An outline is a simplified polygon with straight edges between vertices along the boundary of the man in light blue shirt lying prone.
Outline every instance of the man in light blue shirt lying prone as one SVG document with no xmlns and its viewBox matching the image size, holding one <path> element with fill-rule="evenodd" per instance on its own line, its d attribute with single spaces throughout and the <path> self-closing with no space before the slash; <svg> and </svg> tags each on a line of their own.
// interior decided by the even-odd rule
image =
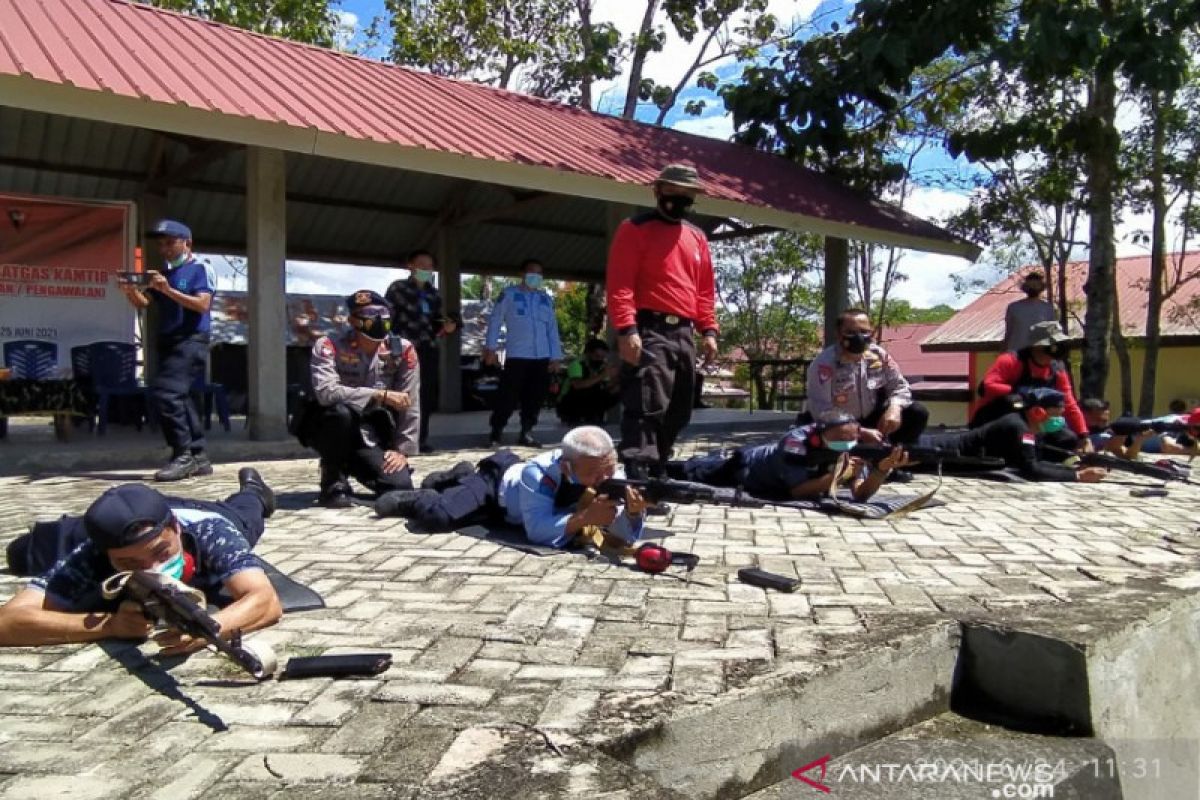
<svg viewBox="0 0 1200 800">
<path fill-rule="evenodd" d="M 523 462 L 511 451 L 503 450 L 473 465 L 462 461 L 451 470 L 428 475 L 419 490 L 389 492 L 377 500 L 376 511 L 381 517 L 400 516 L 415 520 L 424 531 L 448 531 L 474 524 L 505 522 L 523 527 L 530 542 L 558 548 L 566 547 L 589 528 L 600 528 L 625 542 L 634 542 L 642 535 L 646 502 L 636 490 L 627 487 L 623 503 L 589 493 L 607 479 L 623 477 L 612 438 L 600 427 L 580 426 L 567 433 L 558 449 Z"/>
</svg>

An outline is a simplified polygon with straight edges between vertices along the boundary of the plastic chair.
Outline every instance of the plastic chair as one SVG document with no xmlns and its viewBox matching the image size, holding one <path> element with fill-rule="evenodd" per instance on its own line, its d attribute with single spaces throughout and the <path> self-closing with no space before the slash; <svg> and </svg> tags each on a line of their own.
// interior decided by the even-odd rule
<svg viewBox="0 0 1200 800">
<path fill-rule="evenodd" d="M 58 346 L 51 342 L 36 340 L 16 340 L 3 343 L 4 365 L 11 369 L 13 379 L 36 380 L 47 380 L 52 379 L 57 368 Z"/>
<path fill-rule="evenodd" d="M 192 383 L 191 392 L 200 394 L 203 399 L 204 426 L 206 430 L 211 429 L 211 418 L 214 405 L 219 419 L 223 429 L 227 432 L 231 430 L 230 409 L 227 391 L 222 383 L 208 383 L 202 374 Z"/>
<path fill-rule="evenodd" d="M 86 420 L 90 431 L 95 429 L 96 397 L 92 383 L 90 352 L 90 345 L 80 345 L 70 348 L 70 358 L 73 378 L 78 386 L 82 388 L 88 400 L 88 416 Z"/>
<path fill-rule="evenodd" d="M 109 402 L 112 397 L 134 396 L 142 398 L 142 406 L 134 420 L 138 431 L 142 430 L 143 420 L 148 417 L 150 400 L 147 388 L 139 384 L 136 378 L 137 354 L 135 345 L 122 342 L 95 342 L 88 346 L 93 391 L 96 395 L 97 435 L 105 435 L 109 417 Z"/>
</svg>

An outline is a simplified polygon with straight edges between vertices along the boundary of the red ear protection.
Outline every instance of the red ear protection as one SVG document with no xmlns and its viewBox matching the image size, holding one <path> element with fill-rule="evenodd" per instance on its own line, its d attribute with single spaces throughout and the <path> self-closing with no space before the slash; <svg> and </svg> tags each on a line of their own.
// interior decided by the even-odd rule
<svg viewBox="0 0 1200 800">
<path fill-rule="evenodd" d="M 1038 406 L 1033 406 L 1028 409 L 1027 416 L 1030 422 L 1039 425 L 1045 422 L 1049 417 L 1049 415 L 1045 408 Z"/>
</svg>

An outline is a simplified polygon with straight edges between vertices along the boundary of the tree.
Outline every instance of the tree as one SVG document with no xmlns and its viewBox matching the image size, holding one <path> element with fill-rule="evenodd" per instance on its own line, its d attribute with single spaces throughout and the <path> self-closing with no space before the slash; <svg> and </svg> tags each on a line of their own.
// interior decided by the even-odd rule
<svg viewBox="0 0 1200 800">
<path fill-rule="evenodd" d="M 220 0 L 148 0 L 153 5 L 257 32 L 325 47 L 334 46 L 339 25 L 336 0 Z"/>
<path fill-rule="evenodd" d="M 1105 384 L 1114 281 L 1114 199 L 1120 138 L 1115 125 L 1118 80 L 1163 88 L 1180 84 L 1187 55 L 1181 37 L 1198 26 L 1200 2 L 1175 0 L 1079 0 L 1071 3 L 1043 0 L 1014 4 L 998 0 L 864 0 L 854 8 L 849 29 L 794 43 L 770 63 L 746 68 L 744 87 L 726 94 L 742 139 L 803 159 L 813 152 L 835 160 L 853 152 L 866 132 L 857 122 L 877 113 L 885 123 L 930 98 L 956 98 L 970 123 L 965 130 L 949 130 L 950 153 L 978 161 L 1040 153 L 1077 153 L 1083 159 L 1089 227 L 1089 259 L 1082 393 L 1100 395 Z M 1046 116 L 1038 99 L 1065 86 L 1062 116 Z M 917 81 L 923 69 L 949 58 L 954 66 L 933 82 Z M 981 104 L 1001 103 L 1012 113 L 996 120 L 979 111 Z"/>
<path fill-rule="evenodd" d="M 591 97 L 591 82 L 597 78 L 615 76 L 620 49 L 620 35 L 611 25 L 591 23 L 592 0 L 385 0 L 392 17 L 393 39 L 390 56 L 395 63 L 420 67 L 440 76 L 460 78 L 539 96 L 561 98 L 578 103 Z"/>
<path fill-rule="evenodd" d="M 563 352 L 567 356 L 579 356 L 583 354 L 584 345 L 590 336 L 587 311 L 587 284 L 567 282 L 563 283 L 551 282 L 547 285 L 554 294 L 556 319 L 558 323 Z"/>
<path fill-rule="evenodd" d="M 713 244 L 713 259 L 719 293 L 719 318 L 725 350 L 741 349 L 751 361 L 793 358 L 812 352 L 818 347 L 822 312 L 822 289 L 813 277 L 821 263 L 822 249 L 819 236 L 789 232 Z M 757 404 L 761 407 L 773 407 L 775 386 L 767 383 L 762 369 L 751 369 L 751 378 Z"/>
<path fill-rule="evenodd" d="M 1196 222 L 1194 201 L 1200 170 L 1196 161 L 1200 154 L 1200 113 L 1196 110 L 1200 97 L 1200 70 L 1193 54 L 1185 83 L 1178 89 L 1149 86 L 1140 94 L 1142 123 L 1128 139 L 1124 160 L 1129 176 L 1129 201 L 1136 210 L 1150 209 L 1151 215 L 1151 232 L 1141 237 L 1151 245 L 1151 269 L 1146 288 L 1148 294 L 1145 323 L 1145 346 L 1141 388 L 1136 411 L 1143 416 L 1153 415 L 1164 304 L 1187 283 L 1200 277 L 1200 271 L 1185 271 L 1184 260 L 1188 241 Z M 1173 213 L 1180 228 L 1179 249 L 1172 264 L 1166 228 Z M 1194 54 L 1200 42 L 1200 37 L 1191 36 L 1189 50 Z"/>
</svg>

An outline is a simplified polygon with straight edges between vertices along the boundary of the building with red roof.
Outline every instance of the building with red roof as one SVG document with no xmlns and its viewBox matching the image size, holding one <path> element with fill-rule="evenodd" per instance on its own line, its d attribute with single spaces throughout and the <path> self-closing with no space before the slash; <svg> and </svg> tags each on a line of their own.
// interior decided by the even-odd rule
<svg viewBox="0 0 1200 800">
<path fill-rule="evenodd" d="M 1171 399 L 1184 399 L 1191 408 L 1200 404 L 1200 325 L 1200 251 L 1168 255 L 1168 283 L 1178 283 L 1178 289 L 1164 304 L 1161 316 L 1161 348 L 1156 376 L 1156 413 L 1164 413 Z M 970 385 L 976 386 L 999 353 L 1004 337 L 1005 312 L 1008 305 L 1025 297 L 1018 287 L 1023 275 L 1038 268 L 1030 267 L 1002 280 L 923 339 L 920 350 L 933 359 L 944 354 L 962 354 L 969 358 Z M 1116 260 L 1116 282 L 1122 330 L 1129 344 L 1135 399 L 1138 394 L 1142 370 L 1150 262 L 1148 255 Z M 1087 261 L 1077 261 L 1067 265 L 1068 336 L 1075 342 L 1082 342 L 1082 316 L 1086 300 L 1083 287 L 1087 274 Z M 1119 368 L 1113 356 L 1106 395 L 1110 402 L 1120 403 Z"/>
</svg>

